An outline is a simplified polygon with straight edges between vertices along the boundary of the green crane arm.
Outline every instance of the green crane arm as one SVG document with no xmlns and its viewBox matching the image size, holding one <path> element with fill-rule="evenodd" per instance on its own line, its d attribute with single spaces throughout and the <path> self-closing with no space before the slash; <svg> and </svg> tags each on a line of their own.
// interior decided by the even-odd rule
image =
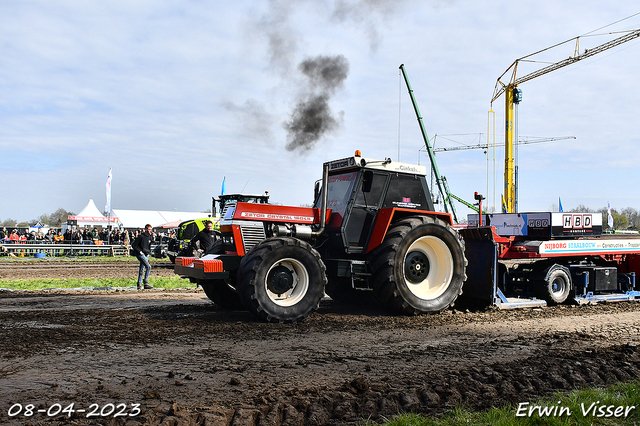
<svg viewBox="0 0 640 426">
<path fill-rule="evenodd" d="M 434 152 L 429 141 L 425 127 L 412 89 L 403 63 L 399 67 L 402 73 L 412 102 L 425 144 L 430 160 L 432 170 L 435 176 L 439 191 L 443 199 L 445 211 L 452 214 L 454 222 L 457 224 L 458 220 L 455 208 L 451 200 L 450 193 L 447 188 L 446 179 L 440 175 L 437 165 Z"/>
<path fill-rule="evenodd" d="M 469 208 L 479 213 L 479 207 L 473 204 L 468 202 L 457 196 L 453 194 L 449 194 L 450 196 L 451 197 L 456 200 L 463 204 Z M 487 214 L 486 210 L 481 213 L 483 214 Z"/>
</svg>

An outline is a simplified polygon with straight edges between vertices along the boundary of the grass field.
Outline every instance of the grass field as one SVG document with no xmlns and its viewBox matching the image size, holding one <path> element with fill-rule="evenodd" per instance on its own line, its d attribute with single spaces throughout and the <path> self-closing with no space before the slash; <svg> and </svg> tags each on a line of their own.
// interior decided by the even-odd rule
<svg viewBox="0 0 640 426">
<path fill-rule="evenodd" d="M 28 279 L 6 280 L 0 280 L 0 288 L 19 290 L 35 290 L 65 288 L 104 288 L 108 287 L 115 288 L 136 286 L 137 276 L 130 278 L 118 278 L 108 279 L 86 278 L 50 279 Z M 170 289 L 181 288 L 195 288 L 195 284 L 190 283 L 188 280 L 176 276 L 174 277 L 160 277 L 154 278 L 149 282 L 156 288 Z"/>
<path fill-rule="evenodd" d="M 5 255 L 0 257 L 3 262 L 31 262 L 35 260 L 39 262 L 47 263 L 48 262 L 138 262 L 137 258 L 133 256 L 85 256 L 55 257 L 35 258 L 34 256 L 16 257 L 10 257 Z M 151 257 L 149 259 L 150 263 L 164 263 L 169 262 L 169 258 L 159 259 Z"/>
<path fill-rule="evenodd" d="M 136 286 L 137 279 L 137 275 L 130 278 L 56 278 L 34 279 L 15 279 L 11 280 L 7 279 L 0 280 L 0 288 L 18 290 L 34 290 L 64 288 L 104 288 L 108 287 L 115 288 Z M 81 257 L 45 258 L 36 260 L 40 264 L 63 262 L 91 263 L 102 262 L 108 263 L 113 262 L 123 262 L 138 263 L 137 258 L 128 256 L 126 257 L 113 257 L 109 256 L 99 257 L 85 256 Z M 173 277 L 159 277 L 153 278 L 151 283 L 154 287 L 167 289 L 196 287 L 195 285 L 184 279 L 175 276 Z M 6 262 L 20 264 L 34 261 L 34 257 L 16 258 L 3 257 L 2 261 Z M 150 258 L 150 264 L 168 262 L 168 258 L 162 259 Z"/>
<path fill-rule="evenodd" d="M 629 383 L 615 385 L 605 389 L 593 388 L 572 391 L 566 394 L 558 393 L 549 398 L 514 407 L 497 408 L 482 412 L 475 412 L 459 407 L 440 419 L 432 419 L 416 414 L 409 413 L 397 416 L 381 424 L 388 426 L 464 426 L 473 425 L 508 426 L 514 425 L 533 426 L 581 426 L 600 425 L 633 426 L 640 425 L 640 380 Z M 366 423 L 370 426 L 377 423 Z"/>
</svg>

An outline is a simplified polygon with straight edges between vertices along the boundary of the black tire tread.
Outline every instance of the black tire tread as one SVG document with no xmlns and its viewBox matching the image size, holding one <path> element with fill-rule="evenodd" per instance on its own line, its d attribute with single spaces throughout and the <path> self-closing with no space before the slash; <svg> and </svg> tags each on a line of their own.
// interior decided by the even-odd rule
<svg viewBox="0 0 640 426">
<path fill-rule="evenodd" d="M 241 300 L 247 310 L 255 315 L 262 320 L 269 322 L 287 322 L 294 323 L 305 319 L 309 314 L 317 309 L 319 305 L 319 301 L 311 311 L 301 313 L 298 317 L 282 320 L 274 317 L 264 311 L 256 297 L 256 285 L 260 284 L 255 279 L 259 267 L 264 259 L 275 250 L 288 245 L 296 246 L 308 252 L 314 257 L 322 272 L 320 276 L 323 294 L 327 283 L 326 268 L 319 253 L 308 243 L 299 239 L 288 237 L 278 237 L 268 239 L 257 245 L 243 258 L 238 271 L 238 284 L 237 289 Z"/>
<path fill-rule="evenodd" d="M 206 295 L 213 303 L 222 308 L 235 310 L 240 309 L 244 309 L 244 306 L 238 294 L 225 283 L 224 280 L 199 280 L 198 285 L 199 283 Z"/>
<path fill-rule="evenodd" d="M 373 283 L 373 291 L 374 297 L 391 311 L 406 315 L 415 315 L 425 313 L 434 313 L 439 311 L 424 312 L 409 305 L 404 299 L 396 287 L 395 268 L 394 259 L 400 245 L 409 232 L 422 225 L 437 225 L 442 227 L 453 234 L 459 244 L 463 248 L 462 240 L 458 233 L 453 230 L 450 225 L 438 218 L 429 216 L 417 216 L 404 218 L 392 225 L 382 244 L 374 250 L 371 260 L 371 267 L 374 276 Z M 461 286 L 459 292 L 448 306 L 452 306 L 456 299 L 462 292 Z M 468 263 L 462 249 L 464 268 Z M 466 274 L 463 273 L 462 281 L 466 281 Z"/>
<path fill-rule="evenodd" d="M 536 280 L 539 297 L 546 301 L 548 306 L 555 306 L 569 301 L 571 293 L 572 285 L 571 274 L 568 268 L 559 264 L 553 264 L 545 269 L 544 269 L 543 273 L 539 275 L 538 279 Z M 561 302 L 554 299 L 551 293 L 550 283 L 551 275 L 560 269 L 567 277 L 567 295 Z"/>
</svg>

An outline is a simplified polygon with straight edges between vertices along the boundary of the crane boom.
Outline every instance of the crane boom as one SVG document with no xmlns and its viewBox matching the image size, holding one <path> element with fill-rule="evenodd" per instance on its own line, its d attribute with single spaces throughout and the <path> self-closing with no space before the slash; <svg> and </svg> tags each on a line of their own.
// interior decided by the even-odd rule
<svg viewBox="0 0 640 426">
<path fill-rule="evenodd" d="M 583 54 L 579 54 L 579 36 L 523 57 L 516 60 L 497 80 L 491 100 L 491 104 L 503 94 L 505 94 L 505 162 L 503 206 L 506 213 L 515 213 L 517 209 L 516 195 L 517 197 L 514 161 L 514 126 L 515 120 L 514 105 L 520 102 L 520 90 L 516 87 L 520 84 L 587 58 L 634 39 L 640 37 L 640 29 L 627 31 L 624 35 L 591 49 L 587 49 Z M 550 49 L 575 40 L 576 44 L 574 55 L 518 78 L 516 76 L 518 65 L 523 60 Z M 509 71 L 513 69 L 509 82 L 505 84 L 501 80 Z"/>
<path fill-rule="evenodd" d="M 585 49 L 584 53 L 569 57 L 565 59 L 537 70 L 518 78 L 516 76 L 518 63 L 549 48 L 531 54 L 518 59 L 498 78 L 492 99 L 492 103 L 504 93 L 509 86 L 517 86 L 520 84 L 587 58 L 634 39 L 640 37 L 640 29 L 633 30 L 622 36 L 591 49 Z M 550 47 L 551 48 L 576 40 L 576 45 L 575 51 L 577 54 L 580 37 L 576 37 Z M 502 83 L 501 79 L 512 68 L 514 69 L 508 84 Z"/>
<path fill-rule="evenodd" d="M 479 207 L 473 204 L 468 202 L 457 196 L 453 194 L 450 194 L 451 197 L 456 200 L 463 204 L 469 208 L 477 212 L 477 213 L 481 213 Z M 484 211 L 483 209 L 482 214 L 486 214 L 486 213 L 485 209 Z"/>
<path fill-rule="evenodd" d="M 445 152 L 459 150 L 484 149 L 488 149 L 490 145 L 486 144 L 478 144 L 474 145 L 465 145 L 450 147 L 446 147 L 434 148 L 434 152 Z M 519 140 L 518 145 L 532 144 L 549 142 L 553 141 L 571 139 L 576 139 L 576 136 L 568 136 L 564 137 L 543 138 L 530 140 Z M 494 146 L 504 146 L 504 143 L 499 143 Z"/>
</svg>

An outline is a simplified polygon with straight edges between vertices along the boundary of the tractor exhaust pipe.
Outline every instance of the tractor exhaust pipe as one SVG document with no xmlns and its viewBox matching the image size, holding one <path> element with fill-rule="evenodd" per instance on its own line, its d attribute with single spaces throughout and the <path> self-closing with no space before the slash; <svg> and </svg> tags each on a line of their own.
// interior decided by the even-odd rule
<svg viewBox="0 0 640 426">
<path fill-rule="evenodd" d="M 323 168 L 321 199 L 320 225 L 319 230 L 314 232 L 311 234 L 315 237 L 319 236 L 324 233 L 327 216 L 328 192 L 328 181 L 329 167 L 329 163 L 324 163 Z"/>
</svg>

